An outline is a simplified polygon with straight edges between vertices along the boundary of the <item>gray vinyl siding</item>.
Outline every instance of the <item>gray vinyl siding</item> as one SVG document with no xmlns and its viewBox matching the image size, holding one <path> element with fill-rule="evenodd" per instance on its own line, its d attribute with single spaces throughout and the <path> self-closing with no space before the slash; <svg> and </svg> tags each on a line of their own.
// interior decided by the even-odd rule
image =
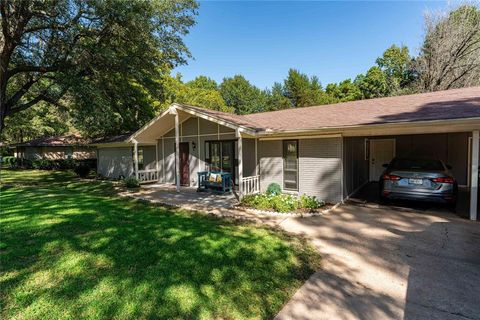
<svg viewBox="0 0 480 320">
<path fill-rule="evenodd" d="M 244 177 L 253 176 L 255 175 L 255 139 L 246 139 L 244 138 L 242 142 L 243 152 L 243 175 Z"/>
<path fill-rule="evenodd" d="M 306 194 L 311 196 L 315 196 L 319 199 L 334 203 L 342 200 L 342 138 L 336 138 L 306 139 L 299 140 L 299 194 Z"/>
<path fill-rule="evenodd" d="M 259 160 L 260 180 L 260 188 L 262 192 L 265 192 L 267 188 L 270 183 L 278 183 L 283 189 L 283 159 L 282 140 L 276 140 L 272 141 L 258 141 L 258 156 Z"/>
<path fill-rule="evenodd" d="M 369 181 L 368 161 L 365 156 L 365 137 L 348 137 L 344 139 L 344 194 L 345 196 L 349 195 L 364 184 Z"/>
<path fill-rule="evenodd" d="M 145 147 L 140 146 L 139 149 L 143 149 L 144 163 L 144 170 L 149 170 L 156 169 L 156 153 L 155 146 L 143 146 Z"/>
<path fill-rule="evenodd" d="M 324 138 L 320 139 L 301 139 L 298 144 L 299 152 L 298 192 L 290 192 L 298 195 L 305 194 L 330 202 L 337 202 L 342 200 L 342 138 Z M 258 141 L 258 154 L 260 166 L 260 177 L 261 191 L 265 192 L 269 184 L 274 182 L 279 184 L 283 188 L 283 144 L 282 140 L 276 140 L 272 141 Z"/>
<path fill-rule="evenodd" d="M 103 176 L 109 178 L 113 179 L 117 179 L 121 176 L 128 177 L 134 175 L 133 159 L 132 154 L 132 147 L 120 147 L 116 148 L 98 148 L 98 161 L 97 172 Z"/>
<path fill-rule="evenodd" d="M 175 149 L 174 145 L 175 143 L 175 139 L 169 138 L 165 139 L 164 138 L 165 164 L 165 182 L 168 183 L 175 183 Z"/>
</svg>

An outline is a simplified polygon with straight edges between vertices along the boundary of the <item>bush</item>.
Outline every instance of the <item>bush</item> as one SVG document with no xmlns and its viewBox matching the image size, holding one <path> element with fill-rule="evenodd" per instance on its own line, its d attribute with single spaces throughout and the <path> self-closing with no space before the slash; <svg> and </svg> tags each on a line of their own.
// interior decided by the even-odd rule
<svg viewBox="0 0 480 320">
<path fill-rule="evenodd" d="M 129 177 L 124 180 L 124 183 L 127 188 L 138 188 L 140 185 L 139 180 L 134 177 Z"/>
<path fill-rule="evenodd" d="M 288 212 L 295 211 L 298 207 L 298 201 L 294 196 L 286 194 L 280 194 L 272 197 L 271 198 L 271 204 L 273 209 L 278 212 Z"/>
<path fill-rule="evenodd" d="M 276 183 L 270 183 L 267 189 L 266 193 L 269 195 L 277 195 L 281 194 L 282 191 L 280 185 Z"/>
<path fill-rule="evenodd" d="M 6 156 L 2 158 L 2 162 L 7 165 L 11 168 L 15 168 L 19 165 L 20 161 L 21 160 L 17 158 L 12 156 Z"/>
<path fill-rule="evenodd" d="M 300 197 L 299 202 L 300 207 L 306 209 L 310 211 L 313 211 L 319 208 L 325 204 L 323 201 L 319 201 L 315 196 L 309 196 L 304 194 Z"/>
<path fill-rule="evenodd" d="M 78 164 L 80 165 L 75 166 L 74 171 L 78 176 L 82 178 L 86 178 L 90 172 L 90 167 L 86 165 L 82 164 Z"/>
<path fill-rule="evenodd" d="M 323 201 L 319 201 L 315 196 L 311 196 L 303 195 L 299 198 L 292 195 L 286 194 L 279 194 L 275 195 L 267 194 L 257 194 L 255 195 L 248 195 L 242 198 L 241 204 L 245 206 L 250 207 L 261 210 L 273 210 L 277 212 L 291 212 L 296 210 L 300 208 L 305 209 L 311 212 L 319 208 L 325 204 Z"/>
</svg>

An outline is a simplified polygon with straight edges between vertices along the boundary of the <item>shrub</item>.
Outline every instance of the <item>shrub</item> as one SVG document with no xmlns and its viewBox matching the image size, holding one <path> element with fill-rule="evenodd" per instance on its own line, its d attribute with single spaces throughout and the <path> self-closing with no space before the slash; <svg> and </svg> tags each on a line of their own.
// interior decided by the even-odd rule
<svg viewBox="0 0 480 320">
<path fill-rule="evenodd" d="M 12 156 L 6 156 L 2 158 L 2 162 L 9 166 L 11 168 L 15 168 L 19 165 L 20 161 L 21 160 L 17 158 Z"/>
<path fill-rule="evenodd" d="M 315 210 L 319 208 L 324 205 L 324 202 L 323 201 L 319 201 L 315 196 L 310 196 L 303 194 L 299 199 L 299 203 L 300 207 L 308 210 L 311 211 Z"/>
<path fill-rule="evenodd" d="M 289 194 L 279 194 L 275 195 L 269 194 L 257 194 L 255 195 L 248 195 L 242 198 L 241 203 L 245 206 L 255 208 L 255 209 L 266 210 L 270 209 L 279 212 L 291 212 L 296 210 L 300 208 L 306 209 L 311 212 L 319 208 L 325 204 L 323 201 L 318 200 L 315 196 L 311 196 L 303 195 L 299 198 Z"/>
<path fill-rule="evenodd" d="M 298 206 L 298 201 L 294 196 L 286 194 L 278 194 L 280 195 L 276 195 L 271 198 L 271 205 L 274 210 L 278 212 L 290 212 L 296 210 Z"/>
<path fill-rule="evenodd" d="M 87 166 L 83 164 L 78 164 L 80 165 L 75 166 L 74 171 L 78 176 L 82 178 L 86 178 L 90 172 L 90 168 Z"/>
<path fill-rule="evenodd" d="M 139 180 L 134 177 L 129 177 L 125 179 L 124 178 L 124 183 L 127 188 L 138 188 L 140 185 Z"/>
<path fill-rule="evenodd" d="M 277 195 L 281 194 L 282 191 L 280 185 L 276 183 L 270 183 L 267 189 L 266 193 L 269 195 Z"/>
</svg>

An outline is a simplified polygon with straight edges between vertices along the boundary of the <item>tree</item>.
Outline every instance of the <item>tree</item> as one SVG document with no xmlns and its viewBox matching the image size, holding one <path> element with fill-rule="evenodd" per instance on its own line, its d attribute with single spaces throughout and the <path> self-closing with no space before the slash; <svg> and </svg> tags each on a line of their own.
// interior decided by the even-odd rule
<svg viewBox="0 0 480 320">
<path fill-rule="evenodd" d="M 412 84 L 415 80 L 415 75 L 412 66 L 412 57 L 410 56 L 408 47 L 404 46 L 399 47 L 395 45 L 393 45 L 386 50 L 381 57 L 377 58 L 376 63 L 386 75 L 391 92 L 397 93 Z"/>
<path fill-rule="evenodd" d="M 228 78 L 224 78 L 222 83 L 220 85 L 220 93 L 227 105 L 233 108 L 236 114 L 248 114 L 258 112 L 265 110 L 266 100 L 265 94 L 259 89 L 253 85 L 241 75 L 235 75 L 234 77 Z"/>
<path fill-rule="evenodd" d="M 216 82 L 204 76 L 198 76 L 195 80 L 185 83 L 182 82 L 180 74 L 177 74 L 175 78 L 169 75 L 163 76 L 160 82 L 164 89 L 160 99 L 162 101 L 160 109 L 164 109 L 174 102 L 188 104 L 214 110 L 225 112 L 234 112 L 233 108 L 227 106 L 219 91 L 216 88 Z"/>
<path fill-rule="evenodd" d="M 164 1 L 160 0 L 144 1 L 139 0 L 125 1 L 121 0 L 101 1 L 66 0 L 33 0 L 29 1 L 3 0 L 0 4 L 1 21 L 0 48 L 0 131 L 4 126 L 6 118 L 29 108 L 43 101 L 55 105 L 67 102 L 79 107 L 78 114 L 95 99 L 95 104 L 116 102 L 115 108 L 130 108 L 128 115 L 143 107 L 138 104 L 145 100 L 152 89 L 152 80 L 179 64 L 184 63 L 190 54 L 182 39 L 194 22 L 197 5 L 194 0 Z M 137 101 L 117 101 L 127 96 L 138 97 L 142 92 L 146 94 Z M 126 90 L 124 95 L 112 94 L 120 90 Z M 114 115 L 124 117 L 123 110 Z M 94 116 L 103 113 L 99 110 Z M 110 114 L 101 114 L 106 118 Z M 135 94 L 129 95 L 130 90 Z"/>
<path fill-rule="evenodd" d="M 419 56 L 416 60 L 416 68 L 420 78 L 420 90 L 427 91 L 434 91 L 478 85 L 480 84 L 480 7 L 473 5 L 463 5 L 450 12 L 443 12 L 436 14 L 428 14 L 425 19 L 426 29 L 426 33 L 423 45 Z"/>
<path fill-rule="evenodd" d="M 20 113 L 17 113 L 6 119 L 6 125 L 2 135 L 3 141 L 6 141 L 19 143 L 33 139 L 42 136 L 52 136 L 65 134 L 72 130 L 68 113 L 64 110 L 59 109 L 47 103 L 39 103 L 34 106 Z"/>
<path fill-rule="evenodd" d="M 362 93 L 356 83 L 352 82 L 351 79 L 347 79 L 337 84 L 328 84 L 326 88 L 326 92 L 331 98 L 335 102 L 341 102 L 358 100 L 362 98 Z"/>
<path fill-rule="evenodd" d="M 192 88 L 206 89 L 209 90 L 218 90 L 218 86 L 215 80 L 205 76 L 197 76 L 195 79 L 190 81 L 186 83 L 186 85 Z"/>
<path fill-rule="evenodd" d="M 360 75 L 355 79 L 355 83 L 358 87 L 362 93 L 363 97 L 367 99 L 379 97 L 384 97 L 389 95 L 390 93 L 386 75 L 379 67 L 375 66 L 369 69 L 365 75 Z"/>
<path fill-rule="evenodd" d="M 300 107 L 311 106 L 319 103 L 322 92 L 320 85 L 318 81 L 318 78 L 314 77 L 310 79 L 307 75 L 300 72 L 294 69 L 290 69 L 287 77 L 284 81 L 284 95 L 291 101 L 292 107 Z"/>
<path fill-rule="evenodd" d="M 265 111 L 273 111 L 291 108 L 292 106 L 291 101 L 284 94 L 284 88 L 281 83 L 275 82 L 271 89 L 265 91 L 266 101 Z"/>
</svg>

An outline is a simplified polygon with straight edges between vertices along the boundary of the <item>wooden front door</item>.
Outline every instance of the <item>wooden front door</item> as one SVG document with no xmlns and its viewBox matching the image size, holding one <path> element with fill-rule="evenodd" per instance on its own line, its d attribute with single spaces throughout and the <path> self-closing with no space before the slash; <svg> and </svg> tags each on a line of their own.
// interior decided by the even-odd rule
<svg viewBox="0 0 480 320">
<path fill-rule="evenodd" d="M 182 142 L 184 143 L 180 143 L 179 147 L 180 153 L 180 184 L 183 186 L 189 186 L 189 143 L 187 142 Z"/>
</svg>

